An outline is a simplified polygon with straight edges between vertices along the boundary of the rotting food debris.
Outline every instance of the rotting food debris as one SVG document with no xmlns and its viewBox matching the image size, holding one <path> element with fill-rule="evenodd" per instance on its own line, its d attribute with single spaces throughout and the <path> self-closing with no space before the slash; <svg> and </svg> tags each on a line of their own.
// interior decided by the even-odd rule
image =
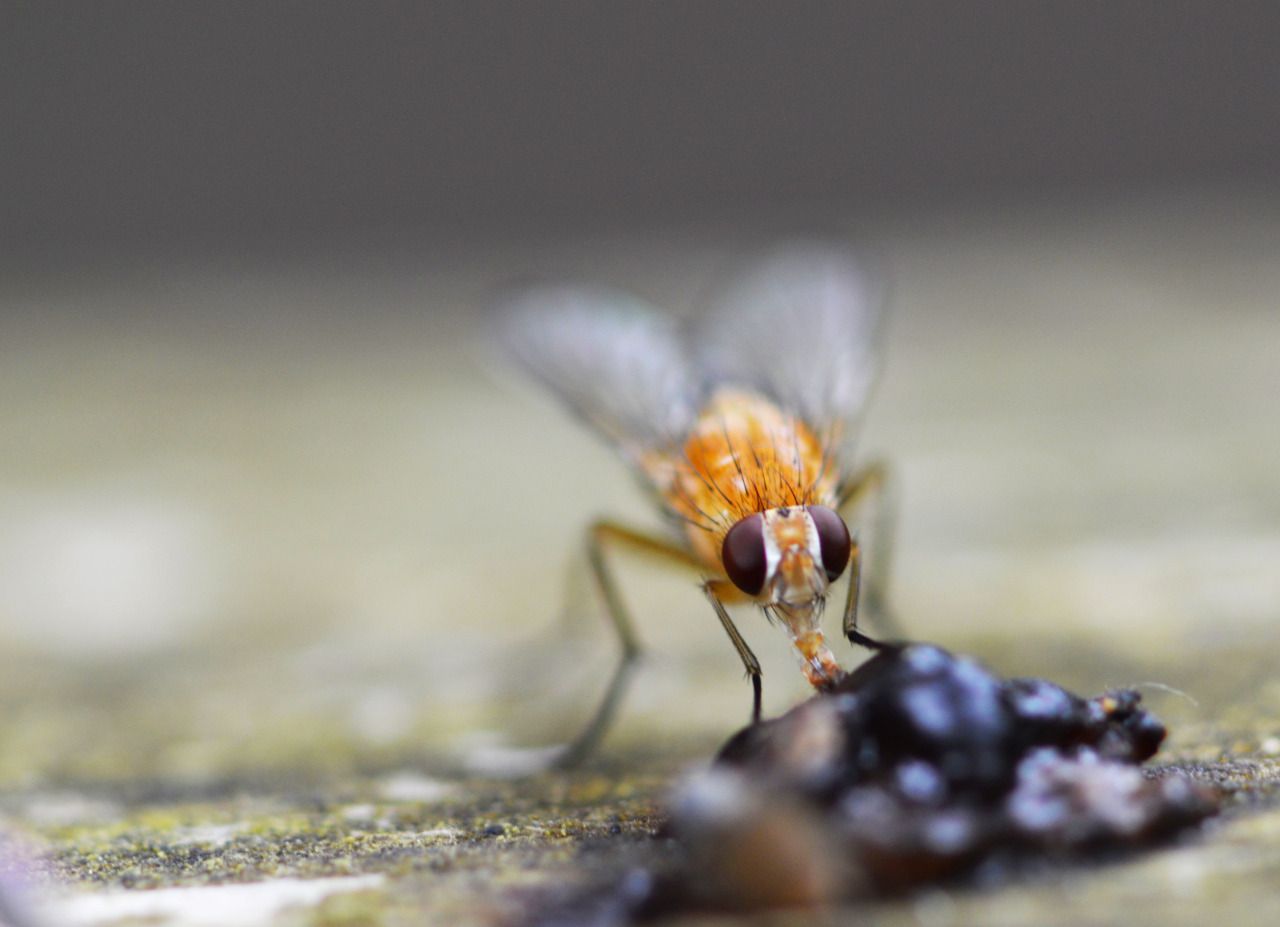
<svg viewBox="0 0 1280 927">
<path fill-rule="evenodd" d="M 608 926 L 691 912 L 735 912 L 828 904 L 905 892 L 927 884 L 962 879 L 999 880 L 1031 862 L 1090 858 L 1165 841 L 1217 811 L 1217 793 L 1180 775 L 1148 776 L 1140 765 L 1155 754 L 1167 734 L 1161 722 L 1141 708 L 1139 693 L 1123 689 L 1086 700 L 1042 679 L 1001 679 L 973 659 L 925 643 L 887 647 L 841 681 L 832 692 L 814 697 L 779 718 L 746 728 L 728 740 L 710 768 L 687 779 L 672 796 L 660 852 L 609 886 L 556 903 L 533 920 L 539 924 Z"/>
</svg>

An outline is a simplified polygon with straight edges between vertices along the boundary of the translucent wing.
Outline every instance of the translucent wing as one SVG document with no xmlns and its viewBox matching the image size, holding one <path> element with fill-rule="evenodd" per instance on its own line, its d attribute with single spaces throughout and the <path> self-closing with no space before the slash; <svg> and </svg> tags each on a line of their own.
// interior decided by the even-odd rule
<svg viewBox="0 0 1280 927">
<path fill-rule="evenodd" d="M 537 379 L 546 384 L 567 406 L 616 445 L 634 465 L 646 450 L 676 445 L 693 424 L 701 394 L 701 379 L 694 374 L 685 337 L 675 322 L 639 299 L 610 289 L 584 286 L 545 286 L 525 290 L 504 304 L 501 335 L 511 353 Z"/>
<path fill-rule="evenodd" d="M 837 452 L 849 453 L 877 373 L 882 293 L 867 272 L 843 250 L 827 245 L 796 246 L 771 256 L 727 290 L 701 322 L 697 339 L 700 366 L 709 372 L 712 382 L 745 384 L 759 390 L 809 422 Z"/>
</svg>

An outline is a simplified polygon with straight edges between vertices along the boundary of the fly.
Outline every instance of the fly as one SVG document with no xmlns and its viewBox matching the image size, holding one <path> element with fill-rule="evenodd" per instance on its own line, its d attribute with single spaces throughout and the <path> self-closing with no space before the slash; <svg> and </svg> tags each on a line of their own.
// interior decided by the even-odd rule
<svg viewBox="0 0 1280 927">
<path fill-rule="evenodd" d="M 817 690 L 832 689 L 844 674 L 822 632 L 821 619 L 834 583 L 848 571 L 841 628 L 848 641 L 871 649 L 880 646 L 857 628 L 859 600 L 881 612 L 888 540 L 883 464 L 853 468 L 854 439 L 875 377 L 881 313 L 879 293 L 856 262 L 837 248 L 810 245 L 778 253 L 727 289 L 699 322 L 690 328 L 621 291 L 585 286 L 545 286 L 525 290 L 506 305 L 504 340 L 522 365 L 619 451 L 665 518 L 667 532 L 649 533 L 609 520 L 595 521 L 587 532 L 590 569 L 622 646 L 622 657 L 594 717 L 559 760 L 572 765 L 594 748 L 614 714 L 641 649 L 629 611 L 620 597 L 607 554 L 620 548 L 653 555 L 698 572 L 706 597 L 752 681 L 752 722 L 760 720 L 762 692 L 760 664 L 728 613 L 727 605 L 751 601 L 789 636 L 806 680 Z M 862 551 L 846 520 L 872 499 L 876 502 L 875 567 L 862 591 Z"/>
</svg>

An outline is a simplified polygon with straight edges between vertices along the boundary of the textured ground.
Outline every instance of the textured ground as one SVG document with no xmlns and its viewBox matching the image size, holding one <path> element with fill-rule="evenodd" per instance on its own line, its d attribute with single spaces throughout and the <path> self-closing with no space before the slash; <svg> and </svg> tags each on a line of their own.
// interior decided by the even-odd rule
<svg viewBox="0 0 1280 927">
<path fill-rule="evenodd" d="M 688 233 L 659 240 L 433 249 L 302 265 L 89 272 L 73 280 L 8 280 L 0 296 L 0 807 L 14 855 L 54 924 L 491 924 L 520 912 L 539 888 L 606 868 L 644 843 L 668 783 L 745 719 L 750 695 L 734 655 L 688 580 L 638 565 L 622 579 L 652 654 L 599 761 L 575 775 L 496 778 L 571 731 L 601 685 L 613 647 L 586 606 L 572 554 L 586 519 L 600 511 L 649 518 L 620 467 L 548 405 L 490 369 L 474 305 L 487 287 L 524 268 L 590 274 L 688 311 L 746 238 Z M 1269 923 L 1280 866 L 1280 634 L 1280 421 L 1274 406 L 1280 391 L 1280 207 L 1259 197 L 1214 195 L 888 218 L 856 229 L 894 272 L 887 365 L 864 446 L 896 463 L 903 498 L 894 597 L 912 633 L 979 656 L 1003 674 L 1042 674 L 1082 693 L 1135 684 L 1174 733 L 1159 759 L 1232 788 L 1227 812 L 1200 835 L 1161 854 L 1046 874 L 1003 890 L 942 891 L 848 912 L 849 923 Z M 805 695 L 781 635 L 744 615 L 743 628 L 764 663 L 766 706 L 777 712 Z"/>
</svg>

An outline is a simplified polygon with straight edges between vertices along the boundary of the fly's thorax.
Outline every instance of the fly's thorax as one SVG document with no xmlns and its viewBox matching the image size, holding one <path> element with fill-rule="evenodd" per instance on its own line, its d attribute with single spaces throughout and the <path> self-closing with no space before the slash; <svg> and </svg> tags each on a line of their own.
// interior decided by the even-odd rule
<svg viewBox="0 0 1280 927">
<path fill-rule="evenodd" d="M 685 525 L 686 535 L 695 554 L 709 567 L 719 567 L 720 546 L 727 531 L 739 520 L 775 507 L 833 503 L 842 468 L 827 432 L 813 429 L 804 419 L 764 396 L 742 389 L 720 388 L 706 401 L 680 445 L 655 449 L 640 456 L 639 468 L 669 511 Z"/>
</svg>

